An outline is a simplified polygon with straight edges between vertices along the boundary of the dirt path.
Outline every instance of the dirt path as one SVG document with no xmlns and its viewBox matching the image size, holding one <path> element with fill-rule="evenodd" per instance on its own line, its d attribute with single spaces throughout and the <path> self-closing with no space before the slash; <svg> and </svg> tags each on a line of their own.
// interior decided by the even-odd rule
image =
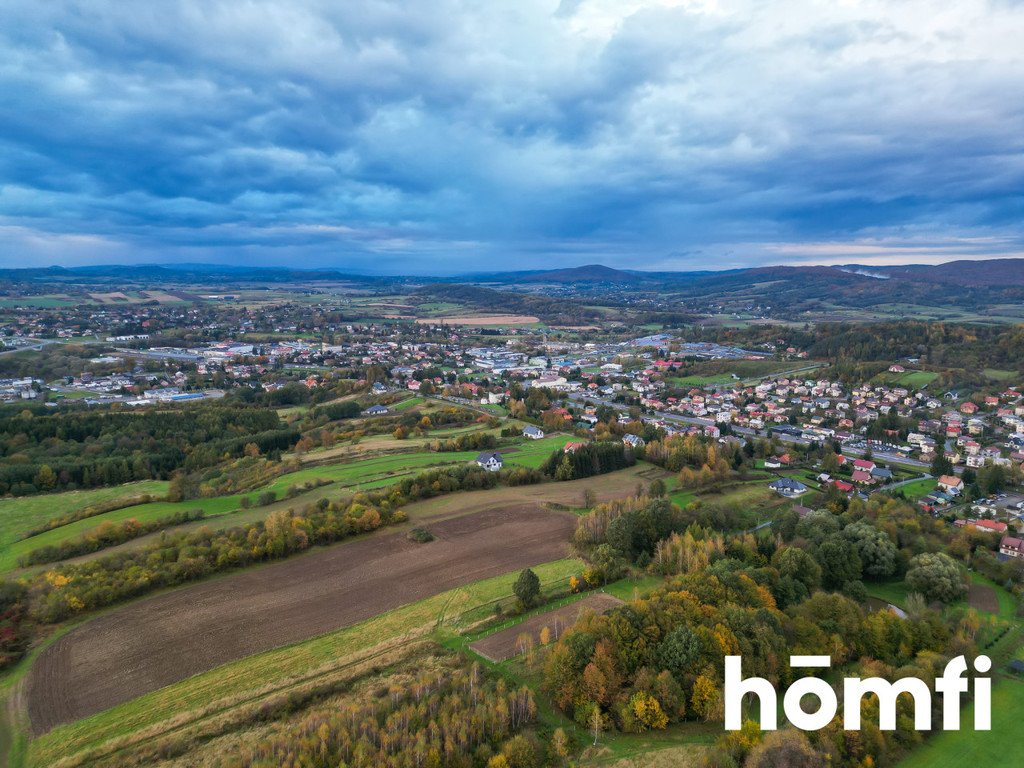
<svg viewBox="0 0 1024 768">
<path fill-rule="evenodd" d="M 534 502 L 519 502 L 435 522 L 429 526 L 437 540 L 427 544 L 412 544 L 400 533 L 372 537 L 310 553 L 300 557 L 155 596 L 98 617 L 63 636 L 40 655 L 28 677 L 28 710 L 33 732 L 38 735 L 61 723 L 76 720 L 230 661 L 347 626 L 383 612 L 463 584 L 564 557 L 576 517 L 542 509 Z"/>
</svg>

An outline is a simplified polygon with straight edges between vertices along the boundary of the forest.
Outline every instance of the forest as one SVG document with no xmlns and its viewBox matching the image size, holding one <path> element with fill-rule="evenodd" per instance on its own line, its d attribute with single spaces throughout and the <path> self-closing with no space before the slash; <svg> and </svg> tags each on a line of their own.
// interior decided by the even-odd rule
<svg viewBox="0 0 1024 768">
<path fill-rule="evenodd" d="M 273 409 L 217 404 L 209 406 L 134 412 L 82 410 L 57 413 L 7 410 L 0 411 L 0 493 L 21 496 L 36 493 L 114 485 L 137 480 L 169 478 L 176 470 L 190 471 L 212 466 L 228 458 L 243 456 L 247 445 L 255 445 L 262 454 L 278 455 L 299 441 L 298 431 L 282 423 Z"/>
<path fill-rule="evenodd" d="M 574 542 L 596 567 L 613 570 L 598 574 L 603 580 L 613 579 L 630 567 L 639 567 L 668 580 L 653 592 L 605 614 L 588 614 L 551 646 L 543 663 L 544 689 L 561 711 L 594 734 L 607 730 L 634 733 L 663 729 L 676 722 L 722 722 L 722 669 L 724 655 L 743 655 L 744 674 L 765 677 L 781 688 L 806 672 L 788 669 L 789 654 L 826 654 L 849 675 L 885 677 L 918 676 L 931 684 L 948 659 L 963 654 L 970 657 L 992 642 L 991 632 L 979 631 L 979 616 L 972 611 L 942 611 L 966 595 L 963 566 L 966 562 L 998 581 L 1019 583 L 1020 563 L 998 564 L 987 537 L 961 530 L 951 541 L 941 521 L 920 518 L 912 506 L 893 498 L 832 499 L 830 508 L 801 517 L 789 511 L 769 531 L 731 535 L 695 523 L 687 510 L 680 510 L 656 495 L 598 504 L 578 521 Z M 862 708 L 866 728 L 854 740 L 842 729 L 841 715 L 818 734 L 762 734 L 755 725 L 721 736 L 705 761 L 708 768 L 829 765 L 850 768 L 893 765 L 923 738 L 912 727 L 910 699 L 900 701 L 896 732 L 878 729 L 878 700 L 867 699 Z M 867 608 L 865 582 L 884 582 L 898 576 L 910 589 L 905 615 Z"/>
</svg>

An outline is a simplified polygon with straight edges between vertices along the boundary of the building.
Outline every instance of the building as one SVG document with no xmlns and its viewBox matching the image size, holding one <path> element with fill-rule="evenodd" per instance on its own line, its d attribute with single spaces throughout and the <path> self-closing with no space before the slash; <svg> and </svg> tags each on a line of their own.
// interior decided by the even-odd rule
<svg viewBox="0 0 1024 768">
<path fill-rule="evenodd" d="M 1017 558 L 1024 558 L 1024 540 L 1016 537 L 1008 536 L 1004 536 L 1000 543 L 999 553 L 1003 556 Z"/>
<path fill-rule="evenodd" d="M 1007 523 L 990 520 L 967 520 L 964 525 L 982 531 L 987 532 L 1006 533 L 1008 528 Z"/>
<path fill-rule="evenodd" d="M 770 483 L 769 487 L 780 495 L 789 498 L 793 498 L 799 496 L 807 491 L 807 486 L 791 478 L 784 477 Z"/>
<path fill-rule="evenodd" d="M 950 475 L 942 475 L 937 482 L 937 486 L 941 489 L 956 495 L 963 491 L 963 481 L 958 477 Z"/>
<path fill-rule="evenodd" d="M 380 405 L 373 405 L 363 411 L 364 415 L 372 416 L 376 416 L 383 415 L 388 413 L 388 409 L 384 406 Z"/>
<path fill-rule="evenodd" d="M 624 444 L 634 448 L 638 448 L 645 445 L 643 438 L 633 434 L 625 434 L 622 440 Z"/>
<path fill-rule="evenodd" d="M 488 471 L 499 471 L 503 466 L 503 460 L 501 454 L 496 452 L 481 452 L 477 457 L 475 461 L 477 465 Z"/>
<path fill-rule="evenodd" d="M 545 434 L 540 428 L 531 425 L 524 428 L 522 433 L 525 438 L 532 439 L 540 439 L 544 438 Z"/>
</svg>

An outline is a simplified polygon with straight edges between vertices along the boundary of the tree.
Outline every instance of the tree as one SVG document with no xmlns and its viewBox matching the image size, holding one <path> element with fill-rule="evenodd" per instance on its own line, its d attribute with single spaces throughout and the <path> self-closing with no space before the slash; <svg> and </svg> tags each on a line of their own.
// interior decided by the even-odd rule
<svg viewBox="0 0 1024 768">
<path fill-rule="evenodd" d="M 907 585 L 911 591 L 918 592 L 930 600 L 938 600 L 944 603 L 951 603 L 963 596 L 966 590 L 960 568 L 952 558 L 943 553 L 925 553 L 912 558 L 906 577 Z"/>
<path fill-rule="evenodd" d="M 663 711 L 657 699 L 649 694 L 639 690 L 631 698 L 628 704 L 636 732 L 642 733 L 648 730 L 662 730 L 668 725 L 668 718 Z"/>
<path fill-rule="evenodd" d="M 604 718 L 599 706 L 593 705 L 589 720 L 589 726 L 590 732 L 593 737 L 593 746 L 597 745 L 599 736 L 604 729 Z"/>
<path fill-rule="evenodd" d="M 829 449 L 825 454 L 822 460 L 821 467 L 822 471 L 831 475 L 835 475 L 839 469 L 839 465 L 837 456 L 835 452 Z"/>
<path fill-rule="evenodd" d="M 953 466 L 951 461 L 943 454 L 937 452 L 931 463 L 930 470 L 931 474 L 937 477 L 951 474 L 953 470 Z"/>
<path fill-rule="evenodd" d="M 582 506 L 587 509 L 593 508 L 596 503 L 596 495 L 592 488 L 587 487 L 582 491 Z"/>
<path fill-rule="evenodd" d="M 896 571 L 897 547 L 886 533 L 863 521 L 849 524 L 842 533 L 854 546 L 860 559 L 864 574 L 872 578 L 879 579 L 890 576 Z"/>
<path fill-rule="evenodd" d="M 556 728 L 553 733 L 550 745 L 550 752 L 556 758 L 558 762 L 563 762 L 569 757 L 569 743 L 565 731 L 561 728 Z"/>
<path fill-rule="evenodd" d="M 794 729 L 787 729 L 769 732 L 762 742 L 753 748 L 744 764 L 744 768 L 821 768 L 825 763 L 824 758 L 814 750 L 806 736 Z"/>
<path fill-rule="evenodd" d="M 532 606 L 540 595 L 540 579 L 531 569 L 527 568 L 522 571 L 514 584 L 513 591 L 520 603 L 524 608 L 528 608 Z"/>
<path fill-rule="evenodd" d="M 809 593 L 821 585 L 822 569 L 810 554 L 798 547 L 785 547 L 776 551 L 772 558 L 772 564 L 779 572 L 781 577 L 790 577 L 804 584 Z"/>
<path fill-rule="evenodd" d="M 720 691 L 714 681 L 706 675 L 699 675 L 695 681 L 691 698 L 691 703 L 694 713 L 706 721 L 721 719 L 723 715 L 722 710 L 723 706 Z"/>
<path fill-rule="evenodd" d="M 840 534 L 832 534 L 823 541 L 818 550 L 818 560 L 821 566 L 824 586 L 829 589 L 841 589 L 846 583 L 859 580 L 861 576 L 861 563 L 855 546 Z"/>
<path fill-rule="evenodd" d="M 681 683 L 701 654 L 701 643 L 696 634 L 688 627 L 684 625 L 676 628 L 666 636 L 657 649 L 656 658 L 658 664 L 661 668 L 669 671 Z"/>
<path fill-rule="evenodd" d="M 43 464 L 36 475 L 34 483 L 38 489 L 45 491 L 52 490 L 56 487 L 58 479 L 53 469 L 48 464 Z"/>
</svg>

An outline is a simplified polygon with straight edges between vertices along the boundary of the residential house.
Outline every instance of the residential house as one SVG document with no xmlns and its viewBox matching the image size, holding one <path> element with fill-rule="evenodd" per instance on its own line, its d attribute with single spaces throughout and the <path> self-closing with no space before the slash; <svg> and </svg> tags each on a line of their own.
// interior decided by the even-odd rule
<svg viewBox="0 0 1024 768">
<path fill-rule="evenodd" d="M 638 448 L 645 445 L 645 441 L 639 436 L 631 433 L 623 436 L 622 440 L 624 444 L 634 448 Z"/>
<path fill-rule="evenodd" d="M 943 475 L 937 480 L 937 487 L 952 494 L 956 495 L 962 492 L 964 485 L 962 480 L 956 476 L 948 475 Z"/>
<path fill-rule="evenodd" d="M 477 457 L 475 461 L 477 465 L 488 471 L 496 472 L 503 468 L 503 460 L 501 454 L 496 452 L 481 452 Z"/>
<path fill-rule="evenodd" d="M 1016 558 L 1024 558 L 1024 541 L 1020 538 L 1009 536 L 1004 536 L 1000 543 L 999 552 L 1001 556 Z"/>
<path fill-rule="evenodd" d="M 770 488 L 780 495 L 789 498 L 793 498 L 799 496 L 807 491 L 807 486 L 794 479 L 784 477 L 774 481 L 768 485 Z"/>
</svg>

